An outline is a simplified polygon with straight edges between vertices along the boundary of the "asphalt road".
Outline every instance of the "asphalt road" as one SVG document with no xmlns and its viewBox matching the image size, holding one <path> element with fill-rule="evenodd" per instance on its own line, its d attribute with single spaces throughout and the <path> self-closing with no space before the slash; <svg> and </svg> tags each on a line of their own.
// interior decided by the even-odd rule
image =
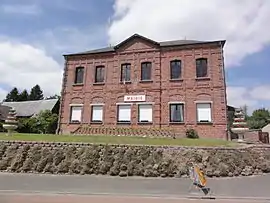
<svg viewBox="0 0 270 203">
<path fill-rule="evenodd" d="M 67 197 L 66 194 L 71 196 L 65 199 L 68 201 L 73 198 L 80 197 L 80 202 L 83 202 L 83 199 L 90 195 L 92 199 L 96 197 L 95 202 L 104 202 L 108 196 L 111 198 L 118 199 L 118 203 L 121 203 L 121 198 L 127 202 L 126 198 L 130 198 L 130 203 L 137 202 L 143 202 L 142 199 L 149 198 L 146 202 L 159 202 L 159 199 L 165 198 L 167 202 L 176 202 L 181 203 L 181 198 L 194 197 L 198 197 L 203 195 L 195 190 L 191 193 L 188 192 L 191 183 L 189 179 L 164 179 L 160 178 L 156 179 L 150 178 L 126 178 L 99 176 L 66 176 L 25 174 L 12 174 L 0 173 L 0 202 L 8 202 L 12 197 L 15 202 L 14 198 L 28 198 L 28 202 L 30 203 L 29 196 L 24 196 L 26 193 L 32 195 L 32 199 L 34 199 L 44 195 L 48 198 L 60 198 Z M 262 176 L 246 177 L 219 179 L 208 179 L 208 185 L 212 190 L 212 196 L 226 202 L 226 199 L 245 199 L 245 202 L 255 200 L 262 200 L 270 202 L 270 175 L 264 175 Z"/>
</svg>

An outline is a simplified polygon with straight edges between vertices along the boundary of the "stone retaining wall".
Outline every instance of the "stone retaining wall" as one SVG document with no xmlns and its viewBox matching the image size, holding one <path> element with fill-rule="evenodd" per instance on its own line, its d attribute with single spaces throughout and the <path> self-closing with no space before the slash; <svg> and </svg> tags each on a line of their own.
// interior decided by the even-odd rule
<svg viewBox="0 0 270 203">
<path fill-rule="evenodd" d="M 187 165 L 191 162 L 197 163 L 204 171 L 207 176 L 212 177 L 218 177 L 237 176 L 241 175 L 246 176 L 270 172 L 270 149 L 268 145 L 239 148 L 226 148 L 216 147 L 212 148 L 206 147 L 187 147 L 155 146 L 112 145 L 102 145 L 83 143 L 62 143 L 34 142 L 0 141 L 0 171 L 11 172 L 67 174 L 99 174 L 117 176 L 134 176 L 157 177 L 186 177 L 188 173 Z"/>
</svg>

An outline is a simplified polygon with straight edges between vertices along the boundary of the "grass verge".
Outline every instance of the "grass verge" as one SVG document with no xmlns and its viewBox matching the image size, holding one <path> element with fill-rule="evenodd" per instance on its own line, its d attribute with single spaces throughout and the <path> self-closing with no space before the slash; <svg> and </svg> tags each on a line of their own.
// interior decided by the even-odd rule
<svg viewBox="0 0 270 203">
<path fill-rule="evenodd" d="M 87 143 L 110 144 L 122 144 L 145 145 L 166 145 L 189 146 L 224 146 L 229 147 L 237 145 L 232 142 L 223 140 L 213 139 L 197 139 L 179 138 L 175 139 L 169 138 L 160 138 L 138 137 L 116 136 L 97 136 L 99 135 L 91 136 L 84 136 L 60 135 L 38 134 L 24 134 L 16 133 L 9 137 L 4 133 L 0 133 L 0 140 L 9 140 L 32 141 L 37 141 L 60 142 L 83 142 Z"/>
</svg>

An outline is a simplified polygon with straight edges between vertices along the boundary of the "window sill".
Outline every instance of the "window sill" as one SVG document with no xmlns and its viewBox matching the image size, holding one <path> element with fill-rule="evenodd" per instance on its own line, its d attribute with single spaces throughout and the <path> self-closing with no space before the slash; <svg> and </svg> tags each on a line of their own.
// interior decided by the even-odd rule
<svg viewBox="0 0 270 203">
<path fill-rule="evenodd" d="M 69 121 L 69 124 L 81 124 L 81 122 L 77 121 Z"/>
<path fill-rule="evenodd" d="M 124 81 L 126 82 L 120 81 L 120 84 L 131 84 L 133 82 L 129 81 Z"/>
<path fill-rule="evenodd" d="M 139 122 L 136 124 L 141 125 L 152 125 L 154 123 L 152 122 Z"/>
<path fill-rule="evenodd" d="M 100 124 L 100 125 L 104 123 L 101 121 L 91 121 L 90 124 Z"/>
<path fill-rule="evenodd" d="M 122 125 L 120 124 L 126 125 L 130 125 L 131 123 L 132 122 L 119 121 L 118 120 L 117 125 Z"/>
<path fill-rule="evenodd" d="M 73 83 L 73 86 L 83 86 L 85 84 L 83 83 Z"/>
<path fill-rule="evenodd" d="M 183 79 L 171 79 L 168 81 L 173 82 L 183 82 Z"/>
<path fill-rule="evenodd" d="M 105 85 L 105 82 L 96 82 L 92 84 L 96 86 L 101 85 Z"/>
<path fill-rule="evenodd" d="M 143 83 L 153 83 L 153 80 L 141 80 L 138 82 Z"/>
<path fill-rule="evenodd" d="M 213 125 L 213 123 L 211 122 L 197 122 L 198 125 Z"/>
<path fill-rule="evenodd" d="M 196 80 L 199 81 L 208 81 L 212 79 L 209 77 L 197 77 Z"/>
<path fill-rule="evenodd" d="M 184 122 L 169 122 L 170 125 L 184 125 L 186 123 Z"/>
</svg>

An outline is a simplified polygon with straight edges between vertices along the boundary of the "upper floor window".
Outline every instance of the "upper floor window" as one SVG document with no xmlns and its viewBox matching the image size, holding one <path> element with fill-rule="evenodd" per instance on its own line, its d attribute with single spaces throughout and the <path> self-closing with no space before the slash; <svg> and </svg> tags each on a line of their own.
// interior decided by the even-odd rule
<svg viewBox="0 0 270 203">
<path fill-rule="evenodd" d="M 105 67 L 103 66 L 97 66 L 95 72 L 95 83 L 103 83 L 105 78 L 104 76 L 105 74 Z"/>
<path fill-rule="evenodd" d="M 76 67 L 75 74 L 75 79 L 74 83 L 77 84 L 83 83 L 84 73 L 84 67 Z"/>
<path fill-rule="evenodd" d="M 143 81 L 147 80 L 151 80 L 151 75 L 152 63 L 150 62 L 143 62 L 141 65 L 141 80 Z"/>
<path fill-rule="evenodd" d="M 121 82 L 126 81 L 130 81 L 131 79 L 130 75 L 131 73 L 131 64 L 122 64 L 121 67 Z"/>
<path fill-rule="evenodd" d="M 175 61 L 171 61 L 170 64 L 170 78 L 173 79 L 180 79 L 181 77 L 181 61 L 179 60 L 173 60 Z"/>
<path fill-rule="evenodd" d="M 196 59 L 196 74 L 197 78 L 200 77 L 207 77 L 208 75 L 207 59 L 205 58 L 199 58 L 201 59 Z"/>
</svg>

